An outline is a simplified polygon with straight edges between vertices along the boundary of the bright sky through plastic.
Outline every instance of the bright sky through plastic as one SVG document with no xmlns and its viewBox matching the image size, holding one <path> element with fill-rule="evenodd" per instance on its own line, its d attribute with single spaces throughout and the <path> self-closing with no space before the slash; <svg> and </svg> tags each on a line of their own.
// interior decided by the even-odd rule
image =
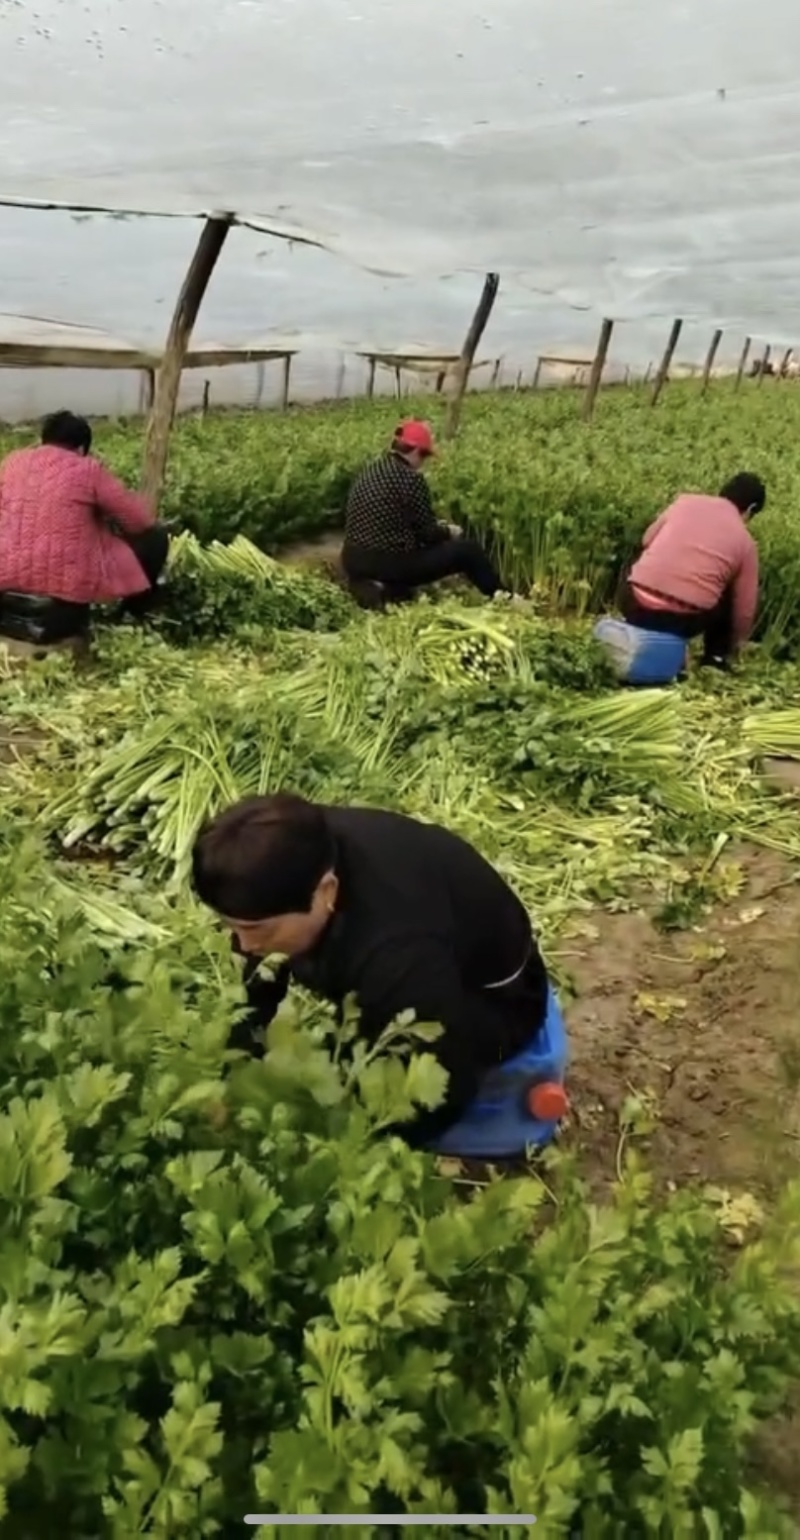
<svg viewBox="0 0 800 1540">
<path fill-rule="evenodd" d="M 312 237 L 374 272 L 412 275 L 408 287 L 371 280 L 386 296 L 385 343 L 433 339 L 436 317 L 459 315 L 476 281 L 447 275 L 500 270 L 502 347 L 532 312 L 550 316 L 550 342 L 581 332 L 590 347 L 603 313 L 662 337 L 674 315 L 779 343 L 800 340 L 800 86 L 797 69 L 800 19 L 794 0 L 658 0 L 435 0 L 137 0 L 0 0 L 0 195 L 132 209 L 193 212 L 225 207 Z M 34 310 L 138 335 L 153 306 L 137 281 L 147 237 L 145 225 L 127 225 L 128 262 L 101 265 L 109 242 L 95 244 L 96 264 L 74 261 L 72 314 L 39 215 L 0 210 L 0 309 L 21 309 L 14 288 L 39 294 Z M 257 321 L 237 300 L 232 276 L 225 305 L 227 341 L 282 325 L 316 328 L 355 341 L 359 318 L 359 275 L 324 253 L 310 256 L 293 274 L 291 317 L 270 315 L 269 261 L 256 258 L 270 243 L 254 236 L 247 250 L 248 276 L 265 312 Z M 106 290 L 116 298 L 114 322 L 97 314 Z M 181 277 L 170 264 L 161 275 L 172 299 Z M 398 337 L 398 291 L 408 321 Z"/>
</svg>

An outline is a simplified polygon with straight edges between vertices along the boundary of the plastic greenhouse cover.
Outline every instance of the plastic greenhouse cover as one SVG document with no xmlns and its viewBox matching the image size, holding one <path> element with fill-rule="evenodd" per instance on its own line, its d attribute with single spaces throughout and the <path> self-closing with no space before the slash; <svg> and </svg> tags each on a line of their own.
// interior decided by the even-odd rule
<svg viewBox="0 0 800 1540">
<path fill-rule="evenodd" d="M 790 339 L 800 332 L 800 91 L 797 67 L 800 19 L 794 0 L 503 0 L 139 0 L 0 0 L 0 199 L 177 215 L 226 209 L 264 229 L 308 238 L 376 273 L 437 277 L 496 268 L 512 284 L 578 309 L 630 320 L 676 314 Z M 31 213 L 31 251 L 38 239 Z"/>
</svg>

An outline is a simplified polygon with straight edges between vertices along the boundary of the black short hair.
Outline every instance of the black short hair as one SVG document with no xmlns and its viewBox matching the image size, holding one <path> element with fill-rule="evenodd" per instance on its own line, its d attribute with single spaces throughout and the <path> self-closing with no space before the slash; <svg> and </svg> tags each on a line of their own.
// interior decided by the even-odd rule
<svg viewBox="0 0 800 1540">
<path fill-rule="evenodd" d="M 92 444 L 92 431 L 90 425 L 86 419 L 67 410 L 60 410 L 45 416 L 41 429 L 41 442 L 45 445 L 52 445 L 88 454 Z"/>
<path fill-rule="evenodd" d="M 720 496 L 733 503 L 742 514 L 747 512 L 758 513 L 763 509 L 766 501 L 766 488 L 760 477 L 750 472 L 740 472 L 730 479 L 721 489 Z"/>
<path fill-rule="evenodd" d="M 335 848 L 324 809 L 295 794 L 281 793 L 270 795 L 255 795 L 241 800 L 210 821 L 197 837 L 192 855 L 192 884 L 195 892 L 202 902 L 227 919 L 254 922 L 287 914 L 308 912 L 319 880 L 334 866 Z"/>
</svg>

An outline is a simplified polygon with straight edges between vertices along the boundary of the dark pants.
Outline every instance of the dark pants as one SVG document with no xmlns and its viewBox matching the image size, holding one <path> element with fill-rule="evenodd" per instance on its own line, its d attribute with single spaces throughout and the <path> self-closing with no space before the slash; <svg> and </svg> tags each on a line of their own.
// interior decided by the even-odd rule
<svg viewBox="0 0 800 1540">
<path fill-rule="evenodd" d="M 356 580 L 378 582 L 391 589 L 408 590 L 427 585 L 452 576 L 463 576 L 486 597 L 491 597 L 503 587 L 499 576 L 479 542 L 461 537 L 447 539 L 439 543 L 413 552 L 395 553 L 367 550 L 345 546 L 342 557 L 343 566 L 348 576 Z"/>
<path fill-rule="evenodd" d="M 122 612 L 133 617 L 139 617 L 149 612 L 154 600 L 154 590 L 166 564 L 169 551 L 169 533 L 163 525 L 157 524 L 137 535 L 121 535 L 135 555 L 150 586 L 148 590 L 128 597 L 122 602 Z"/>
<path fill-rule="evenodd" d="M 717 605 L 708 611 L 689 613 L 678 610 L 652 609 L 641 604 L 634 594 L 627 579 L 623 583 L 620 595 L 620 608 L 627 623 L 635 627 L 660 633 L 669 633 L 689 641 L 701 635 L 704 641 L 703 663 L 709 664 L 727 660 L 733 652 L 733 596 L 731 587 L 727 587 Z"/>
</svg>

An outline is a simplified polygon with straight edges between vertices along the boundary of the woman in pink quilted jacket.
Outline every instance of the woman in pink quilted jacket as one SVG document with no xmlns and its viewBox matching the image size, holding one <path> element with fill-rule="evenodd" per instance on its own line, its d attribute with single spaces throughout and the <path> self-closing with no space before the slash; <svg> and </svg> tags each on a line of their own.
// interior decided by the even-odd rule
<svg viewBox="0 0 800 1540">
<path fill-rule="evenodd" d="M 0 465 L 0 594 L 36 595 L 80 606 L 123 601 L 130 612 L 142 611 L 166 562 L 169 542 L 167 530 L 158 523 L 146 499 L 128 489 L 90 455 L 92 432 L 87 420 L 61 410 L 44 419 L 40 446 L 12 451 Z"/>
</svg>

